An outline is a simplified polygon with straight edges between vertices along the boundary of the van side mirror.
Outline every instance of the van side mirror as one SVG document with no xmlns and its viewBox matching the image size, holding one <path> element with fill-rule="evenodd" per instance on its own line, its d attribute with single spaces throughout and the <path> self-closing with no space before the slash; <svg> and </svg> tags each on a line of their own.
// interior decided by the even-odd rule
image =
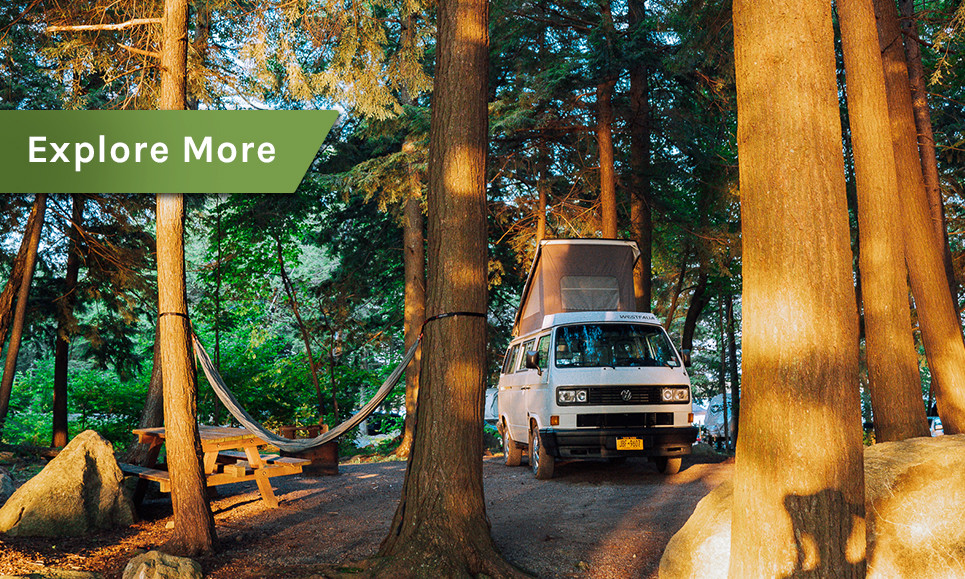
<svg viewBox="0 0 965 579">
<path fill-rule="evenodd" d="M 525 364 L 526 368 L 531 369 L 536 369 L 540 377 L 542 373 L 540 366 L 540 351 L 527 351 L 525 355 Z"/>
<path fill-rule="evenodd" d="M 687 349 L 682 349 L 681 353 L 684 366 L 688 368 L 692 366 L 691 350 Z"/>
</svg>

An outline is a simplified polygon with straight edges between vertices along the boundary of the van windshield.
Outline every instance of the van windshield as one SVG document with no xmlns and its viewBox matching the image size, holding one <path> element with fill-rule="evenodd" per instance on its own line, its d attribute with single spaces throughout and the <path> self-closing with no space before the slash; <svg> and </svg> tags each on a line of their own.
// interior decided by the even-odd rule
<svg viewBox="0 0 965 579">
<path fill-rule="evenodd" d="M 638 366 L 660 367 L 678 367 L 680 363 L 675 355 L 665 332 L 659 327 L 637 324 L 583 324 L 557 328 L 555 339 L 555 366 L 560 367 L 631 367 Z"/>
</svg>

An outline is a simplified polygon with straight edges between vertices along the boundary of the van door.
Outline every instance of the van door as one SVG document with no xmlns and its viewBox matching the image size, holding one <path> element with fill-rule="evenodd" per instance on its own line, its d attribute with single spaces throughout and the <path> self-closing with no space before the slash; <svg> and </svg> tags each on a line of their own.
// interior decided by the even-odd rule
<svg viewBox="0 0 965 579">
<path fill-rule="evenodd" d="M 526 367 L 525 383 L 521 389 L 521 394 L 525 401 L 526 413 L 524 419 L 528 437 L 529 419 L 530 415 L 539 416 L 538 422 L 541 427 L 547 424 L 548 418 L 543 415 L 548 407 L 552 397 L 547 388 L 549 376 L 548 367 L 548 361 L 550 342 L 550 335 L 546 334 L 528 342 L 529 346 L 526 352 L 537 351 L 539 359 L 539 370 Z"/>
</svg>

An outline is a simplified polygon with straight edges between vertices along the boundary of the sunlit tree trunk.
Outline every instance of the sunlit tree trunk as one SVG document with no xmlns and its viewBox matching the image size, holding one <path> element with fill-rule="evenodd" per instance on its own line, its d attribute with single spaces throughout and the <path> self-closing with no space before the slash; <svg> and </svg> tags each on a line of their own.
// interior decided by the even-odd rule
<svg viewBox="0 0 965 579">
<path fill-rule="evenodd" d="M 630 182 L 632 190 L 630 201 L 632 239 L 637 242 L 641 255 L 634 269 L 636 304 L 638 311 L 650 312 L 652 307 L 652 241 L 651 186 L 650 178 L 651 164 L 649 82 L 646 60 L 639 57 L 629 68 L 630 84 L 629 98 L 630 102 L 629 124 L 630 138 Z M 638 39 L 642 38 L 646 13 L 644 0 L 631 0 L 629 4 L 629 37 Z"/>
<path fill-rule="evenodd" d="M 14 303 L 23 279 L 24 269 L 31 246 L 32 232 L 36 228 L 42 226 L 42 216 L 38 211 L 40 207 L 36 199 L 31 209 L 17 255 L 14 260 L 9 277 L 0 296 L 0 344 L 6 342 L 7 335 L 14 312 Z"/>
<path fill-rule="evenodd" d="M 28 243 L 24 259 L 20 282 L 17 291 L 17 296 L 12 318 L 12 324 L 2 377 L 0 381 L 0 434 L 2 434 L 9 407 L 14 376 L 25 323 L 26 309 L 31 283 L 35 268 L 38 249 L 46 208 L 47 194 L 37 194 L 31 216 L 28 220 L 28 228 L 25 232 L 25 239 Z"/>
<path fill-rule="evenodd" d="M 184 202 L 182 194 L 163 194 L 157 196 L 157 268 L 158 298 L 167 464 L 170 472 L 174 528 L 173 535 L 162 548 L 172 554 L 193 555 L 213 551 L 217 545 L 214 523 L 206 493 L 206 483 L 201 461 L 201 451 L 197 423 L 197 384 L 192 361 L 189 320 L 187 314 L 184 254 Z M 188 8 L 186 0 L 165 0 L 164 8 L 159 110 L 184 110 L 186 106 L 186 67 Z"/>
<path fill-rule="evenodd" d="M 935 380 L 933 384 L 939 412 L 946 434 L 965 433 L 965 351 L 960 324 L 951 296 L 942 255 L 942 244 L 933 220 L 934 213 L 929 206 L 922 174 L 908 73 L 897 17 L 897 8 L 892 0 L 874 0 L 887 90 L 887 97 L 899 190 L 902 194 L 902 221 L 904 225 L 905 257 L 929 367 Z"/>
<path fill-rule="evenodd" d="M 547 216 L 548 194 L 550 187 L 550 182 L 546 175 L 547 171 L 544 169 L 541 173 L 537 187 L 538 190 L 537 213 L 536 243 L 538 247 L 539 242 L 546 238 L 547 222 Z"/>
<path fill-rule="evenodd" d="M 415 443 L 409 460 L 399 506 L 379 555 L 385 558 L 373 576 L 449 577 L 487 575 L 493 577 L 513 576 L 517 572 L 500 557 L 492 541 L 485 511 L 482 482 L 482 416 L 486 369 L 486 319 L 473 316 L 451 316 L 431 322 L 426 326 Z M 485 171 L 487 140 L 488 7 L 485 0 L 442 0 L 438 3 L 437 54 L 431 119 L 428 186 L 428 236 L 427 315 L 465 311 L 485 314 L 487 305 L 487 245 Z"/>
<path fill-rule="evenodd" d="M 612 131 L 613 120 L 612 95 L 615 81 L 609 80 L 597 86 L 597 124 L 596 133 L 599 152 L 600 178 L 600 202 L 602 222 L 602 238 L 617 238 L 617 218 L 616 185 Z"/>
<path fill-rule="evenodd" d="M 76 288 L 80 266 L 80 243 L 79 232 L 82 225 L 85 200 L 82 195 L 71 195 L 72 215 L 68 235 L 69 241 L 64 286 L 64 295 L 55 300 L 58 311 L 58 326 L 55 342 L 55 371 L 53 389 L 53 422 L 52 447 L 64 447 L 68 441 L 68 379 L 70 342 L 72 333 L 69 322 L 73 315 L 73 310 L 76 303 Z"/>
<path fill-rule="evenodd" d="M 818 0 L 790 3 L 772 0 L 736 0 L 733 7 L 738 116 L 738 134 L 743 254 L 743 362 L 741 435 L 737 445 L 729 577 L 864 577 L 865 544 L 862 435 L 858 391 L 858 331 L 836 81 L 831 4 Z"/>
<path fill-rule="evenodd" d="M 872 0 L 837 0 L 847 83 L 848 117 L 850 121 L 857 191 L 861 249 L 859 256 L 867 358 L 876 442 L 894 441 L 928 434 L 924 405 L 922 401 L 917 355 L 910 330 L 910 314 L 900 219 L 900 208 L 884 81 Z"/>
<path fill-rule="evenodd" d="M 421 199 L 422 183 L 414 166 L 410 166 L 410 196 L 405 205 L 404 214 L 403 240 L 405 288 L 404 331 L 404 342 L 406 351 L 417 341 L 425 317 L 425 254 L 423 228 L 424 224 Z M 406 370 L 406 415 L 402 440 L 396 452 L 397 456 L 408 457 L 411 451 L 417 415 L 417 404 L 419 393 L 419 378 L 422 349 L 420 348 Z"/>
</svg>

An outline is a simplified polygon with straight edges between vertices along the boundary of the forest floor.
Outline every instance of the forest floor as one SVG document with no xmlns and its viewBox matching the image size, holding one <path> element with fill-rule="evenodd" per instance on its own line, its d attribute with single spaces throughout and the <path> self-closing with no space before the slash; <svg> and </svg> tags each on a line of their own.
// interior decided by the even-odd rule
<svg viewBox="0 0 965 579">
<path fill-rule="evenodd" d="M 711 454 L 684 458 L 682 472 L 669 477 L 658 474 L 654 466 L 643 459 L 630 459 L 620 465 L 594 461 L 558 463 L 554 479 L 539 482 L 526 467 L 510 468 L 502 464 L 502 456 L 485 457 L 483 469 L 486 506 L 495 543 L 509 562 L 540 578 L 656 578 L 660 557 L 671 536 L 687 521 L 698 501 L 717 485 L 733 476 L 733 460 Z M 405 470 L 405 462 L 373 462 L 340 465 L 340 475 L 325 477 L 290 476 L 271 479 L 281 505 L 276 509 L 266 508 L 253 482 L 218 487 L 218 497 L 211 500 L 221 549 L 216 554 L 198 559 L 209 579 L 297 578 L 338 576 L 338 570 L 375 554 L 388 529 L 398 501 Z M 0 575 L 33 573 L 52 568 L 100 572 L 106 578 L 120 577 L 125 564 L 141 550 L 149 550 L 163 544 L 170 534 L 171 504 L 168 495 L 160 495 L 142 504 L 142 521 L 129 528 L 80 538 L 58 539 L 0 537 Z"/>
</svg>

